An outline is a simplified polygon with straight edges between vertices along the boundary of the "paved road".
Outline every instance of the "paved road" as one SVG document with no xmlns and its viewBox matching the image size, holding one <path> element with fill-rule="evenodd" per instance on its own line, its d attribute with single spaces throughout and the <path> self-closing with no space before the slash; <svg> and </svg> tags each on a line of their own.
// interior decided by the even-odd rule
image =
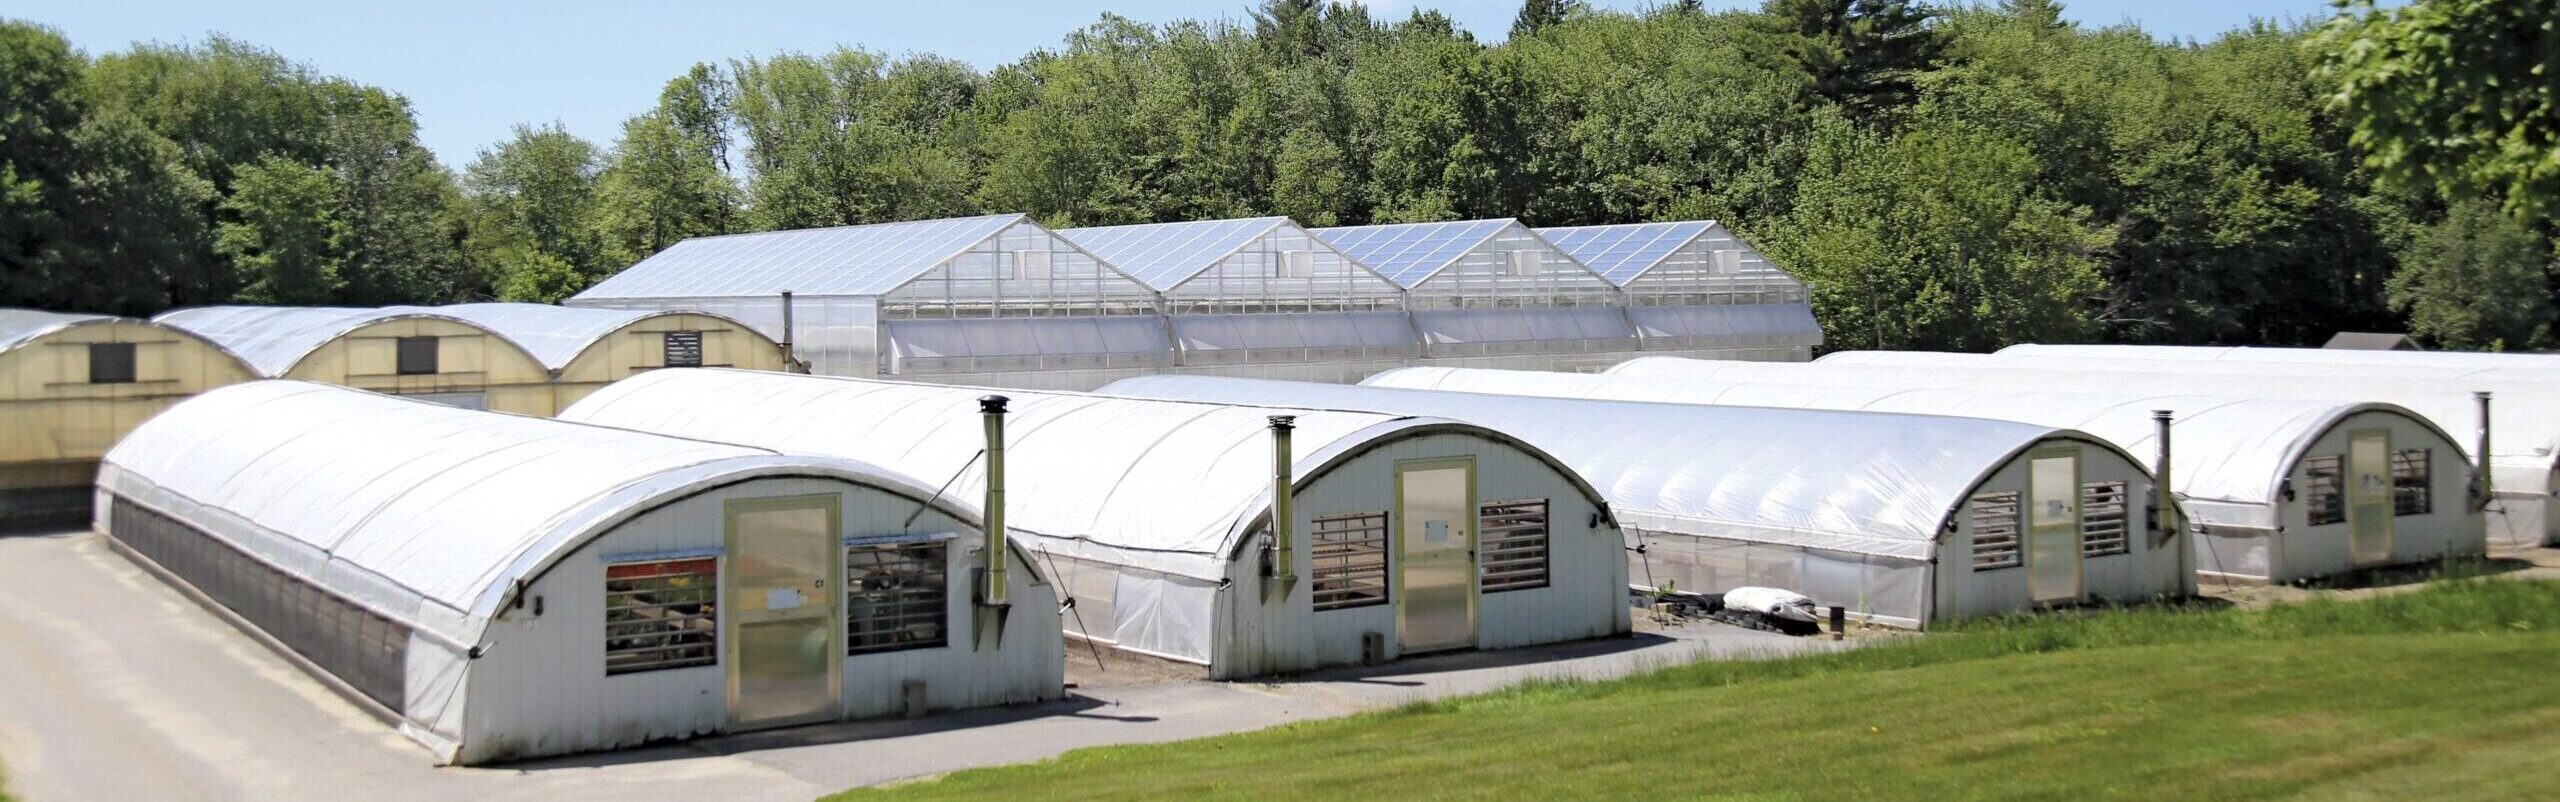
<svg viewBox="0 0 2560 802">
<path fill-rule="evenodd" d="M 1038 760 L 1084 746 L 1183 739 L 1340 715 L 1421 699 L 1495 689 L 1533 677 L 1607 677 L 1704 657 L 1766 656 L 1832 645 L 1721 626 L 1691 625 L 1653 634 L 1544 648 L 1421 658 L 1382 669 L 1332 672 L 1276 683 L 1173 682 L 1088 687 L 1068 701 L 1042 706 L 967 712 L 921 720 L 850 723 L 699 740 L 687 744 L 486 769 L 438 768 L 427 754 L 106 547 L 95 534 L 0 535 L 0 757 L 11 793 L 31 802 L 74 800 L 615 800 L 673 798 L 801 801 L 843 788 L 980 766 Z"/>
</svg>

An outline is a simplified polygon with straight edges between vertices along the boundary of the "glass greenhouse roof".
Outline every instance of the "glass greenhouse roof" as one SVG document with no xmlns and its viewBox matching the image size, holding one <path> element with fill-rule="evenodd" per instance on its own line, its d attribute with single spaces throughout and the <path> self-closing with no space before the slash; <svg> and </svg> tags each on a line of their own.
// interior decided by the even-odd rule
<svg viewBox="0 0 2560 802">
<path fill-rule="evenodd" d="M 1714 221 L 1678 221 L 1671 222 L 1595 226 L 1538 228 L 1537 232 L 1559 248 L 1599 273 L 1613 284 L 1622 286 L 1641 275 L 1714 227 Z"/>
<path fill-rule="evenodd" d="M 1163 223 L 1065 229 L 1056 233 L 1093 255 L 1158 290 L 1169 290 L 1252 244 L 1254 240 L 1277 227 L 1291 224 L 1286 217 L 1255 218 Z"/>
<path fill-rule="evenodd" d="M 1509 219 L 1479 220 L 1323 228 L 1313 230 L 1319 238 L 1408 289 L 1435 274 L 1489 240 L 1515 222 Z"/>
<path fill-rule="evenodd" d="M 806 295 L 878 295 L 890 291 L 1014 225 L 1029 221 L 1022 213 L 702 237 L 684 240 L 577 294 L 576 299 L 718 297 L 769 295 L 787 290 Z"/>
</svg>

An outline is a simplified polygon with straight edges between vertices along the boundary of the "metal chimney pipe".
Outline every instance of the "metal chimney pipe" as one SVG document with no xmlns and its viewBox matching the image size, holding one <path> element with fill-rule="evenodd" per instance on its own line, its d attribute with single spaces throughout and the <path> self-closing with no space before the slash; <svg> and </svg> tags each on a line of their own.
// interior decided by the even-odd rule
<svg viewBox="0 0 2560 802">
<path fill-rule="evenodd" d="M 1272 436 L 1274 460 L 1272 515 L 1273 561 L 1273 576 L 1282 579 L 1294 578 L 1293 456 L 1291 438 L 1294 427 L 1294 415 L 1275 415 L 1268 418 Z"/>
<path fill-rule="evenodd" d="M 785 290 L 780 293 L 782 325 L 780 343 L 783 353 L 785 372 L 806 372 L 799 370 L 795 344 L 794 295 L 793 291 Z"/>
<path fill-rule="evenodd" d="M 2475 457 L 2477 468 L 2476 473 L 2478 485 L 2475 505 L 2477 509 L 2485 510 L 2493 500 L 2494 486 L 2492 480 L 2491 455 L 2491 392 L 2476 390 L 2473 394 L 2477 405 L 2478 424 Z"/>
<path fill-rule="evenodd" d="M 1006 605 L 1006 548 L 1007 532 L 1005 520 L 1004 419 L 1009 399 L 1000 395 L 987 395 L 979 399 L 985 434 L 986 479 L 982 515 L 985 544 L 984 583 L 981 602 L 989 606 Z"/>
<path fill-rule="evenodd" d="M 2189 532 L 2177 505 L 2172 472 L 2173 449 L 2172 436 L 2173 411 L 2169 410 L 2153 410 L 2153 418 L 2156 426 L 2157 462 L 2155 469 L 2156 509 L 2157 523 L 2164 538 L 2154 543 L 2166 543 L 2168 538 L 2176 538 L 2181 574 L 2180 584 L 2182 593 L 2194 594 L 2196 581 L 2193 533 Z"/>
</svg>

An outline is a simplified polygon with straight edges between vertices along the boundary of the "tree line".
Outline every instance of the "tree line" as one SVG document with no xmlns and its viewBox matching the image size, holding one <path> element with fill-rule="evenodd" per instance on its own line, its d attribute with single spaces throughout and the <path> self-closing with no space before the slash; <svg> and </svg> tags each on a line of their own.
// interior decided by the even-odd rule
<svg viewBox="0 0 2560 802">
<path fill-rule="evenodd" d="M 1484 43 L 1433 11 L 1380 20 L 1358 4 L 1265 0 L 1242 19 L 1144 24 L 1112 15 L 992 71 L 930 54 L 894 58 L 859 47 L 694 65 L 601 145 L 552 124 L 523 125 L 452 172 L 421 147 L 407 101 L 223 36 L 88 56 L 40 24 L 0 22 L 0 304 L 141 314 L 209 303 L 366 304 L 558 299 L 688 236 L 1014 211 L 1062 226 L 1284 214 L 1314 226 L 1494 217 L 1552 226 L 1704 217 L 1723 221 L 1814 285 L 1816 311 L 1834 347 L 1985 349 L 2020 341 L 2315 343 L 2335 330 L 2404 329 L 2450 347 L 2543 347 L 2553 340 L 2555 243 L 2554 97 L 2525 75 L 2552 51 L 2553 0 L 2426 0 L 2396 11 L 2351 4 L 2326 23 L 2254 23 L 2202 42 L 2162 41 L 2131 27 L 2082 28 L 2049 0 L 1943 7 L 1888 0 L 1770 0 L 1758 10 L 1707 12 L 1692 0 L 1633 13 L 1594 10 L 1572 0 L 1528 0 L 1503 42 Z"/>
</svg>

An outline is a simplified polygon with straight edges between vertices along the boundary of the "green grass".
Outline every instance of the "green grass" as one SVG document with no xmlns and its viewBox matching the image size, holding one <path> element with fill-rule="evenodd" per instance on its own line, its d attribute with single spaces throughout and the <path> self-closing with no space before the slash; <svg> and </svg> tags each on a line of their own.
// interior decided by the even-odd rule
<svg viewBox="0 0 2560 802">
<path fill-rule="evenodd" d="M 1079 750 L 1043 763 L 964 772 L 925 782 L 847 792 L 830 799 L 1040 798 L 1044 799 L 1695 798 L 1766 800 L 1887 799 L 2560 799 L 2560 775 L 2548 771 L 2547 756 L 2560 749 L 2560 684 L 2549 680 L 2560 659 L 2560 583 L 2466 580 L 2356 603 L 2323 601 L 2256 611 L 2149 610 L 1986 622 L 1838 654 L 1762 662 L 1702 662 L 1612 682 L 1541 682 L 1490 695 L 1410 705 L 1390 711 L 1181 743 Z"/>
</svg>

